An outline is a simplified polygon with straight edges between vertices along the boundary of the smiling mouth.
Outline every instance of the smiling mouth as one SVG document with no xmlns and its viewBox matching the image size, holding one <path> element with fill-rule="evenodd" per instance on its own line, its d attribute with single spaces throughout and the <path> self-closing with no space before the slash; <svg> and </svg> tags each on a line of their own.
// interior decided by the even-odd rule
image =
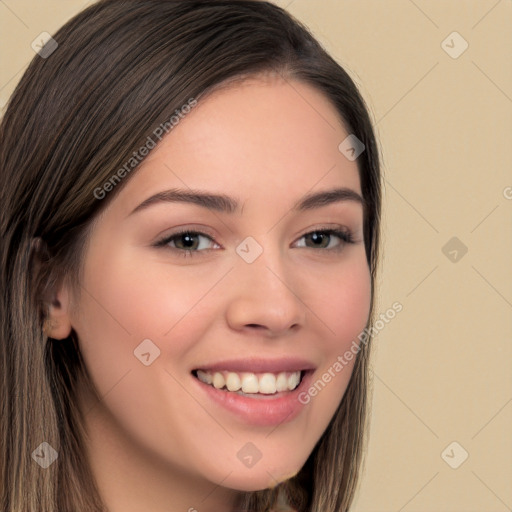
<svg viewBox="0 0 512 512">
<path fill-rule="evenodd" d="M 235 393 L 243 396 L 266 395 L 272 395 L 290 392 L 296 389 L 301 382 L 306 372 L 305 370 L 300 371 L 271 373 L 267 372 L 256 373 L 248 372 L 220 371 L 213 371 L 197 369 L 192 372 L 193 376 L 205 384 L 220 390 Z"/>
</svg>

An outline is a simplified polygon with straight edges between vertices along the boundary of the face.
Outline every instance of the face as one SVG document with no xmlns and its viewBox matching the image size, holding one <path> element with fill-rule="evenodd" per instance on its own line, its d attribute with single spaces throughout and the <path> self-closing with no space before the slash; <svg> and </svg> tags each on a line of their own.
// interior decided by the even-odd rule
<svg viewBox="0 0 512 512">
<path fill-rule="evenodd" d="M 331 420 L 346 390 L 355 360 L 340 360 L 367 324 L 372 283 L 365 255 L 360 181 L 356 161 L 348 160 L 337 147 L 349 135 L 328 100 L 320 93 L 304 83 L 265 79 L 253 79 L 219 90 L 204 99 L 155 147 L 93 226 L 84 262 L 83 291 L 69 324 L 76 331 L 88 370 L 102 400 L 94 406 L 101 421 L 88 427 L 100 429 L 104 439 L 117 439 L 124 449 L 158 465 L 235 490 L 259 490 L 297 474 Z M 165 191 L 228 196 L 230 201 L 186 201 Z M 328 200 L 303 203 L 307 196 L 342 188 Z"/>
</svg>

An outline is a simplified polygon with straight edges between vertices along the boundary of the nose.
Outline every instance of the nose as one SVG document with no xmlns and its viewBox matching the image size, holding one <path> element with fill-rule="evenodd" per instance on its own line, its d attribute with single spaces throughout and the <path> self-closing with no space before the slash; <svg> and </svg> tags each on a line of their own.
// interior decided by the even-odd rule
<svg viewBox="0 0 512 512">
<path fill-rule="evenodd" d="M 290 332 L 298 330 L 305 324 L 306 307 L 300 296 L 300 291 L 294 289 L 293 285 L 297 283 L 296 275 L 280 259 L 279 255 L 270 254 L 269 250 L 265 250 L 253 263 L 248 263 L 240 259 L 231 273 L 232 284 L 228 293 L 228 304 L 226 312 L 226 320 L 231 328 L 238 331 L 254 331 L 261 335 L 272 337 L 284 336 Z"/>
</svg>

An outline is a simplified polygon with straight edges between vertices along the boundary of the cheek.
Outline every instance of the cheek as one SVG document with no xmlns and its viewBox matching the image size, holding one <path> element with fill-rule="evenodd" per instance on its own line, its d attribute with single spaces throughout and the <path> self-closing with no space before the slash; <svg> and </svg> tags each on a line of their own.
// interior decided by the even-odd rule
<svg viewBox="0 0 512 512">
<path fill-rule="evenodd" d="M 318 294 L 317 299 L 319 306 L 318 316 L 325 322 L 329 335 L 326 339 L 327 345 L 332 349 L 341 350 L 350 345 L 355 338 L 359 335 L 366 325 L 369 314 L 371 294 L 371 282 L 369 269 L 365 261 L 359 261 L 352 265 L 347 266 L 340 271 L 332 274 L 326 284 L 323 295 Z"/>
<path fill-rule="evenodd" d="M 307 422 L 304 434 L 304 439 L 318 440 L 333 417 L 347 389 L 358 354 L 360 342 L 358 337 L 366 326 L 368 320 L 371 296 L 371 276 L 365 260 L 360 259 L 342 267 L 339 272 L 331 272 L 329 281 L 324 279 L 325 286 L 322 294 L 319 289 L 316 294 L 310 296 L 311 309 L 316 305 L 315 313 L 322 321 L 324 335 L 319 340 L 318 353 L 322 354 L 322 360 L 309 386 L 299 395 L 299 400 L 309 409 L 311 421 Z"/>
<path fill-rule="evenodd" d="M 369 313 L 371 296 L 371 277 L 366 261 L 360 259 L 353 264 L 344 266 L 340 272 L 333 273 L 323 296 L 318 295 L 318 315 L 325 323 L 325 335 L 320 341 L 321 345 L 322 363 L 318 369 L 316 378 L 322 382 L 311 383 L 315 389 L 311 389 L 310 397 L 321 395 L 316 401 L 317 412 L 328 420 L 334 412 L 343 396 L 348 385 L 359 351 L 360 341 L 359 337 L 367 325 Z"/>
<path fill-rule="evenodd" d="M 101 324 L 103 328 L 108 328 L 110 332 L 115 329 L 120 334 L 131 336 L 134 340 L 138 337 L 159 338 L 171 335 L 172 331 L 188 320 L 188 315 L 207 293 L 212 284 L 214 276 L 194 267 L 176 269 L 148 261 L 146 266 L 143 262 L 124 260 L 121 256 L 115 263 L 98 266 L 101 270 L 91 270 L 86 277 L 86 287 L 93 291 L 86 298 L 85 310 Z"/>
<path fill-rule="evenodd" d="M 116 258 L 91 257 L 90 264 L 86 267 L 83 291 L 79 309 L 80 315 L 73 324 L 81 342 L 81 349 L 87 366 L 101 394 L 110 389 L 128 371 L 143 366 L 133 353 L 143 340 L 150 339 L 160 351 L 160 361 L 171 359 L 178 368 L 211 321 L 213 306 L 208 300 L 208 292 L 222 276 L 222 269 L 216 271 L 219 275 L 212 275 L 211 270 L 207 273 L 198 266 L 182 267 L 178 270 L 148 261 L 144 266 L 119 254 Z"/>
<path fill-rule="evenodd" d="M 167 270 L 161 265 L 149 265 L 142 270 L 132 263 L 123 262 L 122 258 L 112 259 L 104 265 L 91 264 L 85 273 L 84 288 L 80 304 L 80 316 L 75 323 L 85 364 L 102 401 L 119 422 L 147 446 L 156 447 L 159 439 L 170 439 L 166 454 L 179 453 L 188 442 L 190 426 L 176 420 L 185 414 L 195 414 L 201 418 L 201 413 L 192 408 L 197 407 L 183 387 L 185 379 L 190 378 L 183 370 L 186 366 L 186 357 L 211 323 L 213 311 L 208 300 L 200 302 L 219 278 L 209 273 L 208 277 L 200 271 Z M 159 351 L 159 356 L 147 367 L 133 353 L 145 339 L 151 339 Z M 193 424 L 203 425 L 200 420 Z M 149 423 L 153 429 L 146 428 Z M 150 352 L 155 350 L 149 345 Z"/>
</svg>

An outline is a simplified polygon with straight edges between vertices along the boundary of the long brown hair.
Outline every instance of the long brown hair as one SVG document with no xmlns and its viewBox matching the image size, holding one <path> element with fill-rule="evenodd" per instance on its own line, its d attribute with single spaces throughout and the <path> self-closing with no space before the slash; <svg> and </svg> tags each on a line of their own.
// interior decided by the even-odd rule
<svg viewBox="0 0 512 512">
<path fill-rule="evenodd" d="M 273 71 L 287 80 L 299 80 L 316 88 L 330 100 L 349 134 L 354 134 L 366 147 L 357 160 L 364 201 L 364 241 L 372 282 L 370 326 L 373 318 L 381 201 L 381 180 L 378 150 L 368 110 L 352 79 L 301 24 L 281 8 L 261 0 L 102 0 L 72 18 L 53 37 L 59 45 L 51 55 L 35 55 L 11 97 L 0 126 L 0 294 L 0 511 L 5 512 L 98 512 L 104 509 L 85 457 L 82 414 L 77 405 L 77 388 L 85 382 L 90 385 L 76 336 L 57 342 L 43 333 L 48 290 L 66 278 L 79 293 L 82 257 L 91 224 L 131 176 L 127 176 L 101 201 L 96 193 L 175 110 L 232 79 Z M 370 342 L 362 343 L 346 393 L 329 425 L 298 475 L 271 489 L 245 493 L 239 510 L 263 512 L 273 509 L 280 491 L 286 491 L 290 504 L 300 512 L 343 512 L 349 510 L 361 469 L 367 426 L 368 364 Z M 43 471 L 30 455 L 44 440 L 58 451 L 58 461 Z"/>
</svg>

